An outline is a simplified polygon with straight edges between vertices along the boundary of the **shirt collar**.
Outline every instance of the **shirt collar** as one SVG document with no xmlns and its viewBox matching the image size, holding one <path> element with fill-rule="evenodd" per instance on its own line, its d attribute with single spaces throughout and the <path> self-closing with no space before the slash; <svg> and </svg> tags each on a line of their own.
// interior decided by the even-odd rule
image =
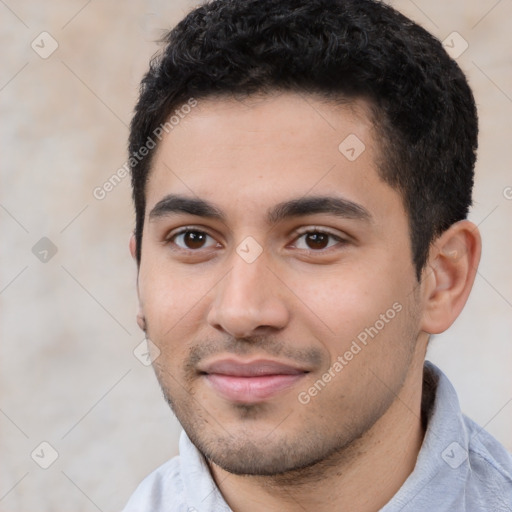
<svg viewBox="0 0 512 512">
<path fill-rule="evenodd" d="M 427 360 L 424 366 L 422 412 L 427 421 L 427 427 L 422 445 L 413 471 L 389 503 L 381 509 L 381 512 L 393 512 L 410 508 L 410 510 L 431 510 L 420 506 L 442 497 L 444 510 L 452 510 L 449 505 L 463 501 L 464 485 L 470 468 L 468 459 L 469 439 L 455 389 L 442 371 Z"/>
</svg>

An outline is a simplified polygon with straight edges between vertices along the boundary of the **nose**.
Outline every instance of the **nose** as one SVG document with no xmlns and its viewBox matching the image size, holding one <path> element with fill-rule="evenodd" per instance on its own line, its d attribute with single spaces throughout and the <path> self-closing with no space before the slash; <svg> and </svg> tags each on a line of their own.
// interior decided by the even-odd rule
<svg viewBox="0 0 512 512">
<path fill-rule="evenodd" d="M 208 324 L 236 338 L 248 337 L 282 329 L 287 325 L 290 315 L 285 300 L 283 286 L 280 281 L 268 266 L 266 259 L 261 255 L 257 260 L 250 263 L 243 260 L 238 254 L 233 253 L 231 269 L 215 288 L 215 296 L 208 314 Z"/>
</svg>

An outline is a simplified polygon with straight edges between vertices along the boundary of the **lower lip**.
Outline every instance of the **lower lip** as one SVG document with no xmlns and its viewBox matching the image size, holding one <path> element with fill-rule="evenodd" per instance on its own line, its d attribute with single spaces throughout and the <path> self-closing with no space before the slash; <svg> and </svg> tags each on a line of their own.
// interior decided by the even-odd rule
<svg viewBox="0 0 512 512">
<path fill-rule="evenodd" d="M 269 375 L 249 377 L 231 376 L 219 374 L 210 374 L 206 375 L 207 380 L 210 384 L 220 395 L 228 400 L 241 403 L 256 403 L 272 397 L 281 392 L 291 387 L 298 381 L 305 376 L 305 372 L 298 374 L 291 374 Z"/>
</svg>

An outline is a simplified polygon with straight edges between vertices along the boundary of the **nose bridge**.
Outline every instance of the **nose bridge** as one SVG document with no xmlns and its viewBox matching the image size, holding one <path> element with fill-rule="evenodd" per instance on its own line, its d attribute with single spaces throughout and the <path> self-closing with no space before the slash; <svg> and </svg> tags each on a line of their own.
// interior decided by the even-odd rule
<svg viewBox="0 0 512 512">
<path fill-rule="evenodd" d="M 239 254 L 235 253 L 231 261 L 231 269 L 225 280 L 221 287 L 219 299 L 224 308 L 228 308 L 239 315 L 243 312 L 246 314 L 255 314 L 256 310 L 260 310 L 264 304 L 265 300 L 268 300 L 268 295 L 272 286 L 268 281 L 271 274 L 268 269 L 266 259 L 264 255 L 260 255 L 255 261 L 249 263 L 242 258 Z"/>
<path fill-rule="evenodd" d="M 234 252 L 230 262 L 230 271 L 221 281 L 216 288 L 216 293 L 209 314 L 209 323 L 237 337 L 244 337 L 249 335 L 256 329 L 263 327 L 281 328 L 286 324 L 288 317 L 288 311 L 276 287 L 276 278 L 268 267 L 268 260 L 263 253 L 252 262 L 247 261 L 239 254 Z"/>
<path fill-rule="evenodd" d="M 269 271 L 266 267 L 266 263 L 263 256 L 258 257 L 254 262 L 246 262 L 238 253 L 234 253 L 231 262 L 231 270 L 229 273 L 226 285 L 229 292 L 242 295 L 242 297 L 249 298 L 251 297 L 256 298 L 255 288 L 258 282 L 262 282 L 265 280 L 264 273 Z"/>
</svg>

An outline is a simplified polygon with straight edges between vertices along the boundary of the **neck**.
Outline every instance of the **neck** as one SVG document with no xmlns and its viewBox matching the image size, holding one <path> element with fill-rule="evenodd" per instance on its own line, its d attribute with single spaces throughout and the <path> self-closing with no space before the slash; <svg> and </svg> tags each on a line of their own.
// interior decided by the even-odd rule
<svg viewBox="0 0 512 512">
<path fill-rule="evenodd" d="M 341 451 L 311 467 L 271 477 L 234 475 L 209 462 L 213 478 L 233 512 L 255 512 L 263 509 L 269 512 L 286 512 L 300 509 L 320 512 L 336 510 L 345 511 L 375 512 L 384 506 L 396 493 L 413 470 L 424 436 L 421 414 L 422 386 L 417 384 L 422 382 L 423 361 L 412 367 L 400 392 L 388 410 L 363 436 Z"/>
</svg>

